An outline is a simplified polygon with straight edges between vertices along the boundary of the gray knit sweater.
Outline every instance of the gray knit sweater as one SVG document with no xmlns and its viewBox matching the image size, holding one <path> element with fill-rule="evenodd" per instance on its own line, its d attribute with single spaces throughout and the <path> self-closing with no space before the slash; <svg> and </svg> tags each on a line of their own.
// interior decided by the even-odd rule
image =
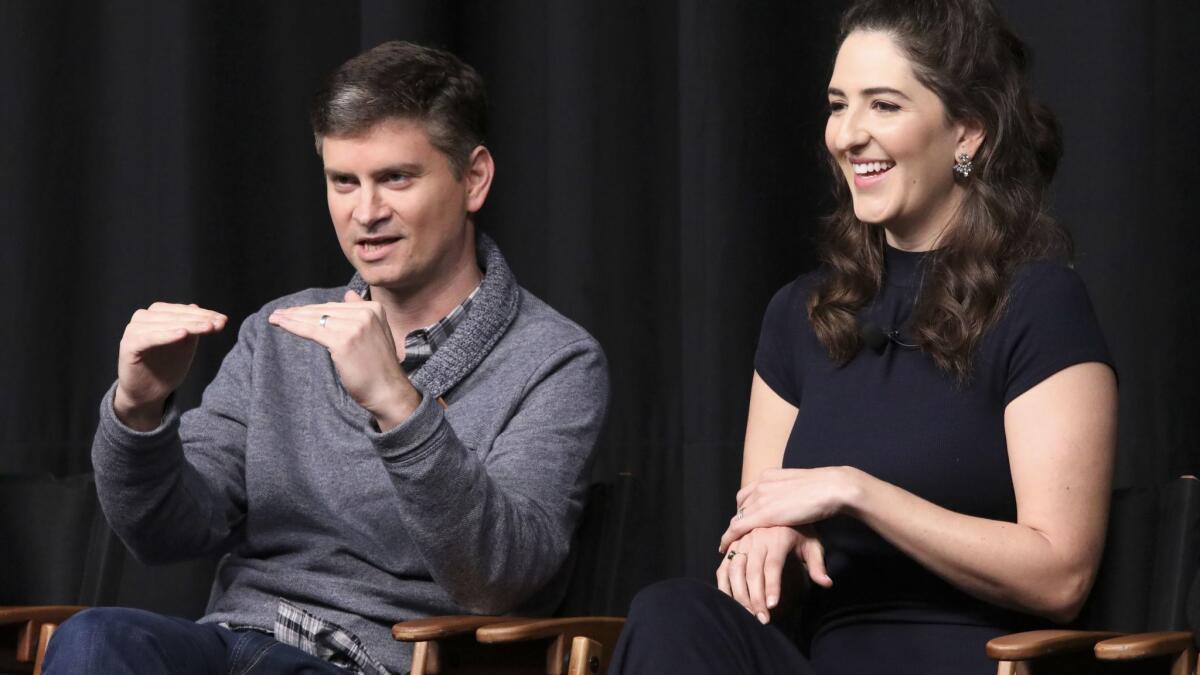
<svg viewBox="0 0 1200 675">
<path fill-rule="evenodd" d="M 390 639 L 390 626 L 399 620 L 448 613 L 547 613 L 557 605 L 565 583 L 564 563 L 586 490 L 588 462 L 608 401 L 606 362 L 596 340 L 517 285 L 495 244 L 480 234 L 479 255 L 486 276 L 467 317 L 428 362 L 410 375 L 425 397 L 411 419 L 383 434 L 375 429 L 371 416 L 342 389 L 325 348 L 266 323 L 274 308 L 340 300 L 345 289 L 312 289 L 276 300 L 242 322 L 237 343 L 206 390 L 200 407 L 181 415 L 170 407 L 160 428 L 140 434 L 119 423 L 112 410 L 113 389 L 104 398 L 92 453 L 103 510 L 115 531 L 141 560 L 169 561 L 224 551 L 204 621 L 272 627 L 279 597 L 357 633 L 371 654 L 394 672 L 408 669 L 411 649 Z M 350 288 L 364 288 L 357 275 Z"/>
</svg>

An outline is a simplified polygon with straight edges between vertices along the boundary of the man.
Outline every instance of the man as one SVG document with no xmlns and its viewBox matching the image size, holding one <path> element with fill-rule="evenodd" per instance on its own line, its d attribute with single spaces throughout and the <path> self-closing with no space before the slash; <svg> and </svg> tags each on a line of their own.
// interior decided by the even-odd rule
<svg viewBox="0 0 1200 675">
<path fill-rule="evenodd" d="M 407 671 L 410 651 L 390 638 L 390 626 L 398 620 L 448 613 L 546 613 L 555 607 L 565 583 L 564 563 L 586 488 L 588 458 L 603 418 L 607 392 L 606 366 L 600 347 L 588 334 L 517 285 L 494 242 L 475 231 L 474 214 L 483 206 L 494 174 L 493 159 L 484 144 L 485 100 L 480 76 L 447 52 L 392 41 L 341 65 L 315 100 L 312 121 L 325 172 L 329 209 L 341 247 L 357 272 L 345 289 L 311 289 L 272 302 L 244 321 L 236 344 L 197 408 L 180 416 L 169 401 L 188 369 L 199 337 L 225 328 L 227 316 L 192 305 L 157 303 L 134 314 L 120 344 L 117 381 L 104 399 L 92 455 L 100 499 L 113 529 L 140 558 L 159 562 L 224 551 L 205 617 L 194 623 L 127 609 L 91 609 L 64 623 L 49 647 L 48 673 L 347 672 Z"/>
</svg>

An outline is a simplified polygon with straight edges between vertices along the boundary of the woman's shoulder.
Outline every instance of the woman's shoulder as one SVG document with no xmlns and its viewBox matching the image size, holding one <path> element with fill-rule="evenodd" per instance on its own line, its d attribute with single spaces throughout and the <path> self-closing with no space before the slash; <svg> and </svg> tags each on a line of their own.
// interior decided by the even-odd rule
<svg viewBox="0 0 1200 675">
<path fill-rule="evenodd" d="M 813 289 L 819 285 L 824 276 L 822 269 L 818 268 L 802 274 L 788 282 L 777 290 L 770 301 L 769 310 L 806 308 L 809 297 Z"/>
<path fill-rule="evenodd" d="M 1024 263 L 1013 274 L 1010 295 L 994 342 L 1004 355 L 1003 361 L 1008 369 L 1005 381 L 1005 404 L 1053 373 L 1074 364 L 1093 361 L 1104 363 L 1116 369 L 1082 277 L 1070 265 L 1060 262 L 1040 260 Z"/>
<path fill-rule="evenodd" d="M 1082 278 L 1072 265 L 1061 261 L 1040 259 L 1023 262 L 1014 270 L 1010 286 L 1010 309 L 1017 311 L 1027 310 L 1034 311 L 1052 311 L 1056 308 L 1073 307 L 1086 307 L 1090 312 L 1091 306 L 1085 283 Z"/>
<path fill-rule="evenodd" d="M 1076 281 L 1080 281 L 1080 277 L 1073 264 L 1063 260 L 1038 258 L 1022 262 L 1016 266 L 1013 275 L 1014 283 L 1033 281 L 1044 281 L 1062 283 L 1072 283 Z"/>
</svg>

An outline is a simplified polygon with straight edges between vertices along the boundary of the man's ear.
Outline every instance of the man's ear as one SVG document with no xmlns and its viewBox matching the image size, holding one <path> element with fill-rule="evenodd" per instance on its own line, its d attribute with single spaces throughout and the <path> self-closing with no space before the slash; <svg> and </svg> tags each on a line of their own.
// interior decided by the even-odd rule
<svg viewBox="0 0 1200 675">
<path fill-rule="evenodd" d="M 958 130 L 958 139 L 955 154 L 965 153 L 970 157 L 974 158 L 986 137 L 986 129 L 982 121 L 976 118 L 965 118 L 956 123 Z"/>
<path fill-rule="evenodd" d="M 480 145 L 473 150 L 463 173 L 463 177 L 467 190 L 467 213 L 475 213 L 481 209 L 489 192 L 494 175 L 494 160 L 486 146 Z"/>
</svg>

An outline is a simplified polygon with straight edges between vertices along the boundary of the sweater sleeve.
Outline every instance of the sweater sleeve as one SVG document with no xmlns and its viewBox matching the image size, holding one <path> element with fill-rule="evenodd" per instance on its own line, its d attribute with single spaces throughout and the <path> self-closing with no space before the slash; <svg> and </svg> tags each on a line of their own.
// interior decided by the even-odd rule
<svg viewBox="0 0 1200 675">
<path fill-rule="evenodd" d="M 244 471 L 246 426 L 253 375 L 252 348 L 255 332 L 253 317 L 242 324 L 236 346 L 225 359 L 215 380 L 205 389 L 201 406 L 181 415 L 174 405 L 169 404 L 158 429 L 139 433 L 120 422 L 113 411 L 114 383 L 101 402 L 98 429 L 93 443 L 92 457 L 100 503 L 112 528 L 140 560 L 156 563 L 192 558 L 228 547 L 244 517 L 246 506 Z"/>
<path fill-rule="evenodd" d="M 607 366 L 601 348 L 592 338 L 583 338 L 556 350 L 535 370 L 511 419 L 483 459 L 459 440 L 436 402 L 426 396 L 418 410 L 402 426 L 372 437 L 389 470 L 401 505 L 397 514 L 421 552 L 431 576 L 460 605 L 474 612 L 497 614 L 511 611 L 548 583 L 566 559 L 587 489 L 588 461 L 604 418 L 608 392 Z"/>
</svg>

